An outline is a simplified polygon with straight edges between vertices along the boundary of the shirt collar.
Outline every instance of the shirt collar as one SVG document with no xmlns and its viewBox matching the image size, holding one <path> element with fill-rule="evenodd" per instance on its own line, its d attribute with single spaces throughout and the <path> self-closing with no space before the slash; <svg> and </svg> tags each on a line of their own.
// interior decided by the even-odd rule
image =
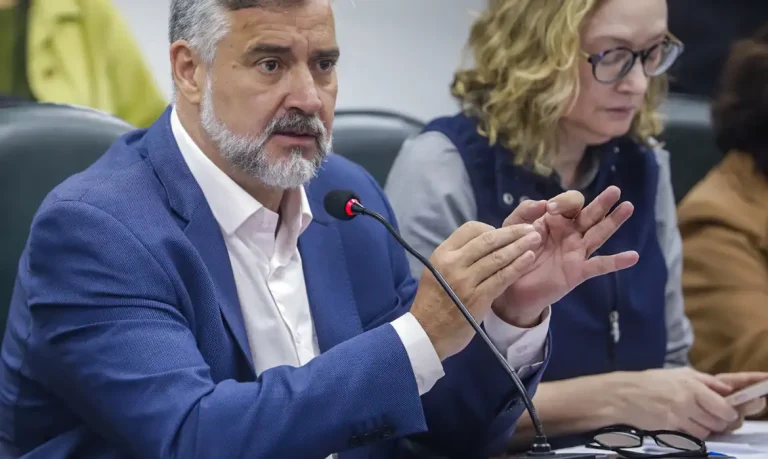
<svg viewBox="0 0 768 459">
<path fill-rule="evenodd" d="M 252 216 L 260 211 L 269 211 L 242 188 L 208 158 L 194 141 L 183 126 L 174 107 L 171 113 L 171 128 L 179 149 L 193 176 L 199 185 L 218 223 L 227 236 L 231 236 Z M 284 226 L 298 238 L 312 221 L 312 213 L 304 188 L 300 187 L 286 191 L 280 207 Z"/>
</svg>

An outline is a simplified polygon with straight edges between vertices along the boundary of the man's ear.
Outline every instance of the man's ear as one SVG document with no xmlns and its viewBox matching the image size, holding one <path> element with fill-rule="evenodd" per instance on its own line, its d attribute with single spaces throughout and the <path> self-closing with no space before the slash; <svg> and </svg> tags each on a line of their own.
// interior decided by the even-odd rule
<svg viewBox="0 0 768 459">
<path fill-rule="evenodd" d="M 181 40 L 173 43 L 170 48 L 170 60 L 173 79 L 176 87 L 177 97 L 182 96 L 189 102 L 196 105 L 201 103 L 205 88 L 204 86 L 206 79 L 206 68 L 204 62 L 196 52 L 194 52 L 187 41 Z"/>
</svg>

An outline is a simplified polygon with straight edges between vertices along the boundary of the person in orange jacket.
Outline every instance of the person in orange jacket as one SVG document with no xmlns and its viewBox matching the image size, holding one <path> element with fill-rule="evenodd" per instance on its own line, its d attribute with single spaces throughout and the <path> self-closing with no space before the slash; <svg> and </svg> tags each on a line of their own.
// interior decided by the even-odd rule
<svg viewBox="0 0 768 459">
<path fill-rule="evenodd" d="M 725 66 L 722 86 L 713 103 L 712 122 L 716 143 L 725 156 L 720 164 L 707 175 L 681 202 L 678 212 L 684 250 L 684 270 L 682 280 L 686 309 L 696 335 L 690 356 L 692 363 L 700 370 L 709 372 L 760 371 L 768 370 L 768 204 L 768 138 L 765 134 L 768 123 L 768 21 L 753 37 L 739 42 L 734 46 Z"/>
</svg>

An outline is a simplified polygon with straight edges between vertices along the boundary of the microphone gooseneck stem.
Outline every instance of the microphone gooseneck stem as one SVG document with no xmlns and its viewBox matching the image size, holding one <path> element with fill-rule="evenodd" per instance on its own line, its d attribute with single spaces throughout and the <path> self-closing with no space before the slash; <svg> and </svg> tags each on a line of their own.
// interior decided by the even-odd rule
<svg viewBox="0 0 768 459">
<path fill-rule="evenodd" d="M 420 261 L 433 275 L 461 312 L 477 334 L 482 338 L 511 379 L 519 392 L 532 421 L 535 430 L 536 436 L 530 451 L 531 455 L 540 454 L 546 454 L 551 452 L 551 448 L 544 433 L 543 427 L 536 410 L 532 403 L 524 385 L 516 373 L 495 346 L 490 339 L 439 272 L 428 260 L 409 245 L 383 216 L 366 208 L 357 202 L 350 206 L 353 212 L 369 216 L 379 221 L 406 250 Z"/>
</svg>

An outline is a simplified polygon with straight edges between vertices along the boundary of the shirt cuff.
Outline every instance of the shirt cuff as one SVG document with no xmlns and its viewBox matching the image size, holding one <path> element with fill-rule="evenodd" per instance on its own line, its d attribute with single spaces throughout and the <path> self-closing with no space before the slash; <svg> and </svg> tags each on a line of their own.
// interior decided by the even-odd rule
<svg viewBox="0 0 768 459">
<path fill-rule="evenodd" d="M 519 377 L 524 378 L 530 371 L 543 363 L 545 356 L 545 345 L 550 323 L 551 305 L 542 314 L 541 322 L 537 325 L 528 329 L 519 328 L 506 323 L 491 310 L 484 321 L 484 329 L 495 346 L 506 358 L 511 368 L 517 371 Z"/>
<path fill-rule="evenodd" d="M 442 364 L 430 339 L 416 318 L 409 312 L 398 318 L 391 323 L 405 347 L 418 386 L 419 396 L 428 392 L 441 377 L 445 374 Z"/>
</svg>

